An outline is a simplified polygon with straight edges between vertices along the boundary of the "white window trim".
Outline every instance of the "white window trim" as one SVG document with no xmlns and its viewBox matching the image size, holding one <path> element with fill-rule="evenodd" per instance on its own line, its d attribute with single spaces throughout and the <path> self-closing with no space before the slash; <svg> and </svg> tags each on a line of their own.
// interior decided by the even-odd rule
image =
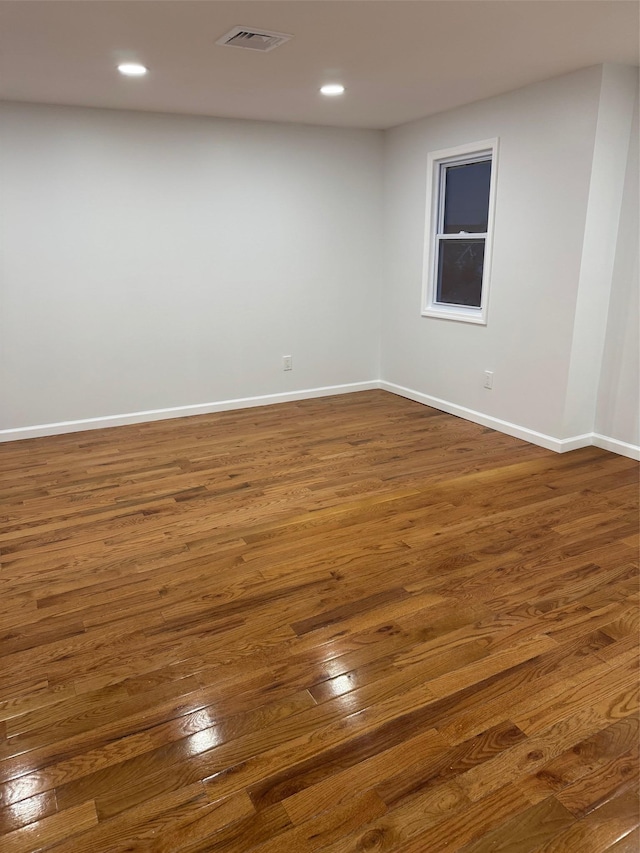
<svg viewBox="0 0 640 853">
<path fill-rule="evenodd" d="M 425 222 L 425 239 L 421 312 L 422 316 L 486 325 L 487 321 L 493 240 L 498 157 L 498 137 L 488 140 L 462 145 L 429 153 L 427 160 L 427 202 Z M 439 303 L 435 301 L 437 273 L 436 229 L 440 218 L 441 206 L 444 200 L 440 185 L 440 171 L 442 165 L 461 164 L 479 159 L 484 156 L 492 160 L 489 201 L 487 233 L 476 235 L 485 239 L 481 304 L 479 308 Z M 464 237 L 473 239 L 474 234 L 464 235 Z M 451 235 L 455 240 L 460 235 Z"/>
</svg>

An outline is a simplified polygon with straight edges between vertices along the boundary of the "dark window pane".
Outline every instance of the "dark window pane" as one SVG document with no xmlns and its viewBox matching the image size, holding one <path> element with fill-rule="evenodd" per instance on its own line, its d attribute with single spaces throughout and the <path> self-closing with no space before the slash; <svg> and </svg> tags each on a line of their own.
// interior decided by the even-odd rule
<svg viewBox="0 0 640 853">
<path fill-rule="evenodd" d="M 464 231 L 472 233 L 487 233 L 491 164 L 490 160 L 476 163 L 446 167 L 446 174 L 444 208 L 444 233 L 457 233 Z"/>
<path fill-rule="evenodd" d="M 443 240 L 439 241 L 438 271 L 436 301 L 440 303 L 477 307 L 481 306 L 482 279 L 485 243 L 484 239 L 468 240 Z"/>
</svg>

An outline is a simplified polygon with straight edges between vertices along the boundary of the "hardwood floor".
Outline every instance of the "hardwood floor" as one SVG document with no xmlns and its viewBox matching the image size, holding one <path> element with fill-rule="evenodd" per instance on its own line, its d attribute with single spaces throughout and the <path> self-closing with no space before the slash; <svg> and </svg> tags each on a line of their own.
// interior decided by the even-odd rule
<svg viewBox="0 0 640 853">
<path fill-rule="evenodd" d="M 4 853 L 128 851 L 294 853 L 364 851 L 503 853 L 630 853 L 639 849 L 638 780 L 638 464 L 593 447 L 559 455 L 386 393 L 373 392 L 25 441 L 0 446 L 2 468 L 0 642 L 0 848 Z"/>
</svg>

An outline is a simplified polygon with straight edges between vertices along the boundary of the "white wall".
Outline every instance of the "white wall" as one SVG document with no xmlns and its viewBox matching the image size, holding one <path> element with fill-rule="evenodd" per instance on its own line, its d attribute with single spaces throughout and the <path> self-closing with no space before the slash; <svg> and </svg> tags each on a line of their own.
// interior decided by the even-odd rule
<svg viewBox="0 0 640 853">
<path fill-rule="evenodd" d="M 367 381 L 377 378 L 379 355 L 379 295 L 381 268 L 381 183 L 382 133 L 37 105 L 0 105 L 0 300 L 0 430 Z M 294 371 L 282 372 L 282 355 L 294 356 Z"/>
<path fill-rule="evenodd" d="M 563 437 L 588 433 L 594 431 L 599 381 L 607 331 L 607 319 L 620 233 L 621 213 L 634 109 L 638 93 L 638 70 L 629 66 L 605 65 L 603 69 L 583 243 L 566 398 Z"/>
<path fill-rule="evenodd" d="M 65 421 L 110 417 L 182 406 L 191 411 L 245 398 L 322 393 L 321 388 L 353 389 L 381 380 L 384 386 L 559 450 L 590 442 L 592 433 L 638 448 L 638 117 L 631 129 L 635 77 L 629 69 L 600 65 L 382 133 L 88 109 L 0 104 L 0 438 L 20 437 L 14 430 Z M 427 152 L 498 136 L 500 140 L 492 278 L 487 327 L 420 316 Z M 483 370 L 494 370 L 494 390 L 483 389 Z M 294 371 L 282 372 L 284 354 L 294 355 Z"/>
<path fill-rule="evenodd" d="M 596 420 L 596 433 L 627 444 L 640 445 L 640 383 L 639 379 L 640 355 L 639 349 L 640 315 L 639 297 L 640 285 L 639 262 L 639 243 L 640 225 L 638 213 L 639 201 L 639 160 L 638 141 L 640 134 L 637 100 L 626 166 L 625 189 L 621 207 L 618 237 L 608 315 L 607 332 L 602 363 Z"/>
<path fill-rule="evenodd" d="M 594 67 L 393 129 L 385 137 L 386 284 L 382 302 L 382 378 L 388 382 L 545 435 L 563 438 L 563 421 L 601 82 L 602 67 Z M 427 152 L 494 137 L 500 137 L 492 275 L 487 326 L 480 326 L 420 316 L 420 305 Z M 483 370 L 494 370 L 494 390 L 483 389 Z"/>
</svg>

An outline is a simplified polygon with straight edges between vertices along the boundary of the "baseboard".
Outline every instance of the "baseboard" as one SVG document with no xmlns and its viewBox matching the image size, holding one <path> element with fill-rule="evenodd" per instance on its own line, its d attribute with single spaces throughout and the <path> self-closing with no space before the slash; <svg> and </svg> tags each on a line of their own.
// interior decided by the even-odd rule
<svg viewBox="0 0 640 853">
<path fill-rule="evenodd" d="M 382 389 L 450 414 L 560 453 L 594 445 L 602 449 L 640 461 L 640 446 L 635 445 L 595 433 L 588 433 L 566 439 L 560 439 L 467 408 L 387 381 L 372 380 L 363 382 L 313 388 L 295 391 L 153 410 L 0 430 L 0 443 L 12 441 L 109 427 L 255 407 L 293 401 L 369 390 Z"/>
<path fill-rule="evenodd" d="M 607 450 L 617 454 L 625 456 L 635 460 L 640 461 L 640 446 L 621 441 L 613 438 L 594 433 L 592 437 L 592 444 L 600 448 Z"/>
<path fill-rule="evenodd" d="M 192 405 L 167 408 L 115 415 L 0 430 L 0 442 L 4 442 L 53 435 L 175 418 L 269 405 L 280 403 L 377 389 L 381 386 L 376 380 L 341 385 L 327 386 L 282 393 L 242 398 Z"/>
<path fill-rule="evenodd" d="M 383 389 L 431 407 L 496 430 L 556 452 L 561 453 L 592 445 L 593 434 L 589 433 L 565 439 L 558 439 L 552 436 L 478 412 L 456 404 L 400 386 L 382 380 L 378 386 Z"/>
</svg>

